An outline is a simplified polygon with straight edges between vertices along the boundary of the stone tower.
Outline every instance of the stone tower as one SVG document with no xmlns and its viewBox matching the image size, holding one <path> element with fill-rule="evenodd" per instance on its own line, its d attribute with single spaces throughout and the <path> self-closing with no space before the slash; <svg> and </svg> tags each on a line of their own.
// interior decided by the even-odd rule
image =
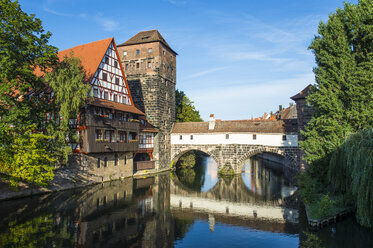
<svg viewBox="0 0 373 248">
<path fill-rule="evenodd" d="M 120 58 L 135 105 L 146 114 L 148 121 L 160 131 L 156 134 L 154 149 L 152 154 L 155 161 L 155 168 L 159 170 L 169 168 L 171 160 L 170 153 L 171 149 L 170 136 L 172 126 L 175 121 L 175 96 L 176 74 L 176 57 L 177 53 L 172 49 L 157 30 L 149 30 L 140 32 L 125 42 L 117 46 Z"/>
</svg>

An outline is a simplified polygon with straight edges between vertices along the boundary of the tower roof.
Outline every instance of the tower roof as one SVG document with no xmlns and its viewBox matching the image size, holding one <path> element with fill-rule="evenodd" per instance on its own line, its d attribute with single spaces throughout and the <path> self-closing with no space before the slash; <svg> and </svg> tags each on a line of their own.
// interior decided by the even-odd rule
<svg viewBox="0 0 373 248">
<path fill-rule="evenodd" d="M 310 89 L 312 85 L 310 84 L 300 92 L 297 94 L 289 98 L 291 99 L 295 101 L 295 100 L 307 98 L 305 97 L 308 96 Z"/>
<path fill-rule="evenodd" d="M 148 31 L 142 31 L 138 33 L 125 42 L 118 45 L 118 47 L 123 46 L 133 45 L 147 43 L 155 42 L 159 42 L 161 43 L 169 49 L 176 55 L 178 54 L 169 46 L 169 45 L 159 32 L 158 30 L 150 30 Z"/>
</svg>

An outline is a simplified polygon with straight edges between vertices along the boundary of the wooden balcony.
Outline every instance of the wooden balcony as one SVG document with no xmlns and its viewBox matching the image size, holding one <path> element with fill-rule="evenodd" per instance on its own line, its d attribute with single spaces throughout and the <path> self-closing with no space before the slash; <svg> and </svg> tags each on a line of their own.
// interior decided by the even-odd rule
<svg viewBox="0 0 373 248">
<path fill-rule="evenodd" d="M 142 170 L 153 169 L 155 168 L 155 164 L 154 161 L 137 161 L 139 162 L 135 162 L 134 169 L 136 171 Z"/>
<path fill-rule="evenodd" d="M 119 142 L 100 142 L 92 141 L 94 142 L 90 142 L 89 147 L 87 150 L 88 153 L 92 153 L 111 152 L 134 152 L 138 151 L 138 142 L 123 143 Z"/>
</svg>

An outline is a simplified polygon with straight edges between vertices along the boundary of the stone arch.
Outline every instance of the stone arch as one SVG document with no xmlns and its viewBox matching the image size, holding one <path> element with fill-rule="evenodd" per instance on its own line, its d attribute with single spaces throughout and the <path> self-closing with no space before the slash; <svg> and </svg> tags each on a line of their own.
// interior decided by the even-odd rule
<svg viewBox="0 0 373 248">
<path fill-rule="evenodd" d="M 220 160 L 210 151 L 202 147 L 196 147 L 192 146 L 194 147 L 188 147 L 180 149 L 174 149 L 177 151 L 173 151 L 171 157 L 171 166 L 174 166 L 181 156 L 190 151 L 192 151 L 194 150 L 202 152 L 208 155 L 214 159 L 218 166 L 219 169 L 219 162 Z"/>
<path fill-rule="evenodd" d="M 269 153 L 276 154 L 281 156 L 287 160 L 289 160 L 285 151 L 286 150 L 276 147 L 259 146 L 253 149 L 252 149 L 246 153 L 237 160 L 237 171 L 238 173 L 242 171 L 242 167 L 243 167 L 245 161 L 251 157 L 257 154 L 264 153 Z"/>
</svg>

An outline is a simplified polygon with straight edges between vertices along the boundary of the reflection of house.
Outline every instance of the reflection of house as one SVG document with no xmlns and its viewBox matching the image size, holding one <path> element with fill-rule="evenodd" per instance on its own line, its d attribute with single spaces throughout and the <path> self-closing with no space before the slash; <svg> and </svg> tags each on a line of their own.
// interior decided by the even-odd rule
<svg viewBox="0 0 373 248">
<path fill-rule="evenodd" d="M 158 131 L 153 127 L 149 127 L 144 113 L 135 106 L 119 59 L 119 55 L 113 38 L 102 40 L 78 46 L 59 52 L 60 59 L 71 55 L 80 59 L 86 74 L 87 83 L 92 85 L 91 93 L 86 105 L 82 110 L 77 120 L 69 120 L 76 127 L 79 133 L 79 144 L 72 144 L 74 152 L 78 154 L 72 162 L 78 163 L 85 166 L 85 170 L 92 180 L 106 180 L 133 175 L 133 158 L 135 153 L 141 153 L 143 137 L 143 133 L 146 132 L 146 138 L 153 140 L 154 135 Z M 146 153 L 151 155 L 154 142 L 148 142 L 146 148 Z"/>
</svg>

